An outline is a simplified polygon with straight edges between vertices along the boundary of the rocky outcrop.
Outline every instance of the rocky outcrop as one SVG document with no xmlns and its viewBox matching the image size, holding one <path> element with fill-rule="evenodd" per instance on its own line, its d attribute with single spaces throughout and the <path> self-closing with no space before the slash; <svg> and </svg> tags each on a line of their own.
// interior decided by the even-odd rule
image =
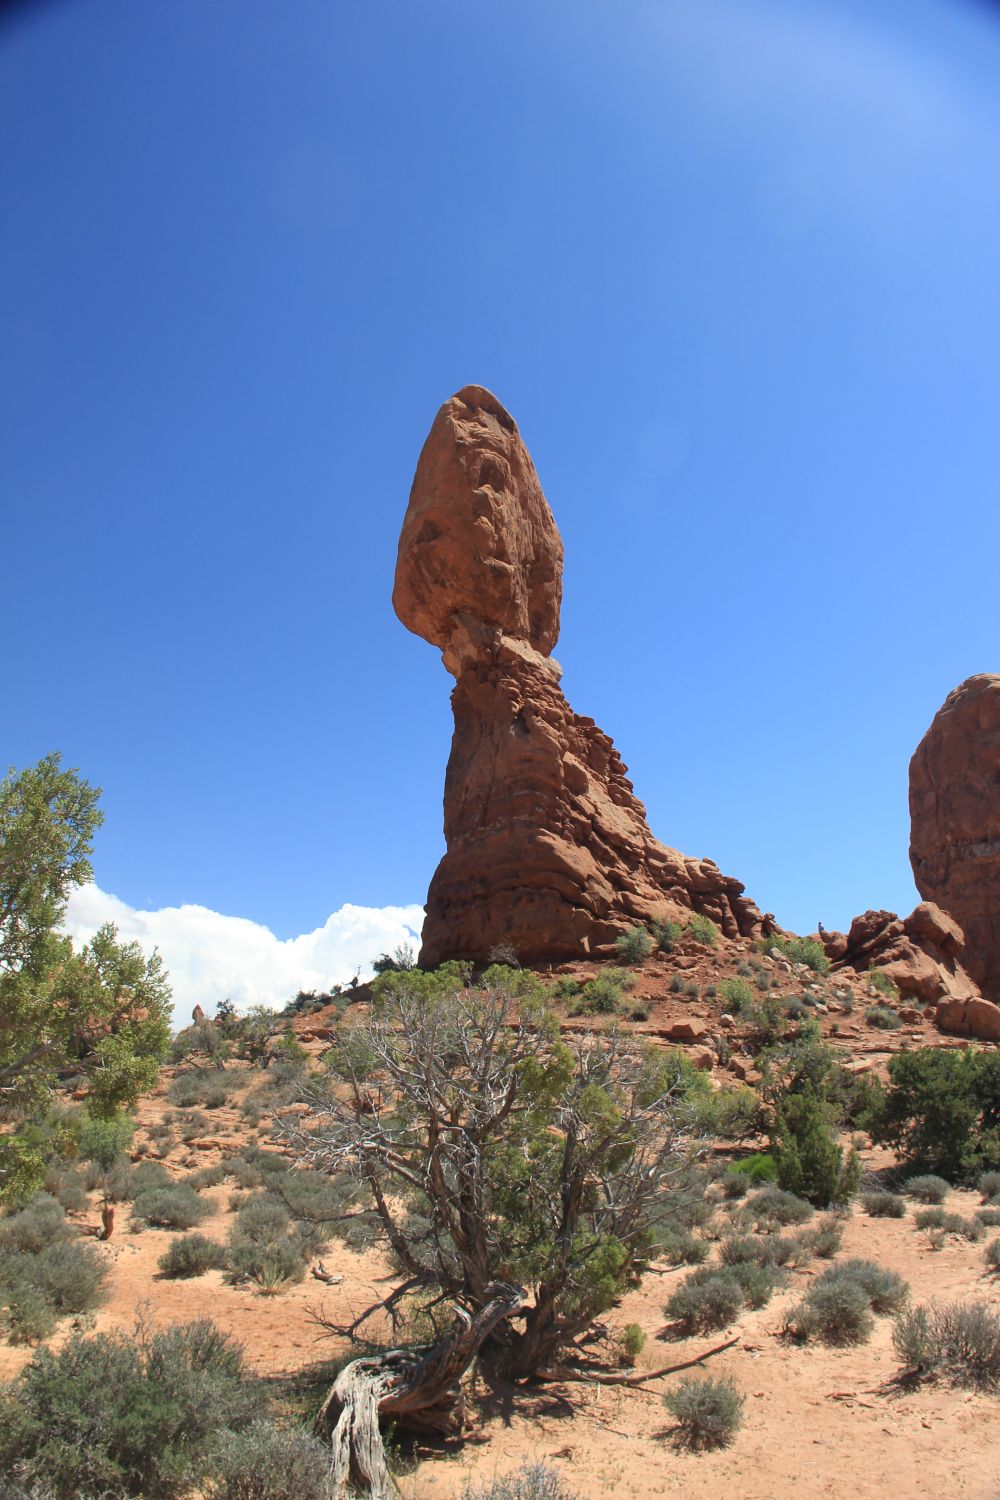
<svg viewBox="0 0 1000 1500">
<path fill-rule="evenodd" d="M 484 388 L 470 385 L 440 409 L 420 456 L 400 540 L 392 604 L 405 626 L 440 648 L 456 684 L 452 696 L 455 727 L 444 795 L 446 853 L 433 878 L 428 896 L 420 962 L 431 965 L 453 956 L 483 960 L 497 943 L 511 943 L 524 963 L 566 959 L 606 951 L 615 937 L 636 922 L 657 918 L 682 920 L 692 909 L 711 916 L 728 936 L 757 934 L 764 920 L 737 880 L 723 875 L 711 860 L 691 860 L 653 839 L 618 752 L 592 720 L 573 713 L 559 686 L 561 670 L 550 654 L 560 633 L 562 542 L 518 427 L 499 401 Z"/>
<path fill-rule="evenodd" d="M 862 974 L 875 967 L 882 971 L 895 985 L 901 996 L 914 998 L 926 1006 L 946 999 L 963 1003 L 977 996 L 976 984 L 958 961 L 963 949 L 963 934 L 951 917 L 932 902 L 921 902 L 905 920 L 891 912 L 870 910 L 855 918 L 844 943 L 842 934 L 823 935 L 836 940 L 836 968 L 849 967 Z M 828 956 L 835 956 L 828 946 Z"/>
<path fill-rule="evenodd" d="M 919 894 L 951 914 L 965 934 L 964 965 L 986 997 L 1000 1001 L 1000 674 L 980 674 L 965 681 L 948 696 L 911 759 L 909 794 L 911 825 L 910 859 Z"/>
<path fill-rule="evenodd" d="M 973 998 L 967 1001 L 952 1000 L 942 1003 L 937 1010 L 937 1023 L 941 1030 L 951 1034 L 968 1037 L 976 1040 L 1000 1043 L 1000 1006 L 983 998 Z"/>
</svg>

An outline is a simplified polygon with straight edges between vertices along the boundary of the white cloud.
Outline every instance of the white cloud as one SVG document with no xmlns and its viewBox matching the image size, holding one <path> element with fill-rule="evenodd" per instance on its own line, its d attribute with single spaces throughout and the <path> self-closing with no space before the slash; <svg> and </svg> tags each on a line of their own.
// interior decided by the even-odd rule
<svg viewBox="0 0 1000 1500">
<path fill-rule="evenodd" d="M 372 958 L 405 942 L 418 947 L 424 912 L 420 905 L 371 908 L 346 904 L 330 915 L 320 929 L 286 940 L 279 940 L 267 927 L 245 918 L 224 915 L 201 906 L 186 905 L 150 911 L 137 910 L 91 883 L 72 892 L 64 926 L 76 944 L 88 941 L 103 922 L 114 922 L 121 940 L 137 941 L 147 954 L 157 947 L 171 976 L 176 1024 L 185 1025 L 196 1002 L 211 1015 L 218 1000 L 229 995 L 241 1010 L 252 1003 L 281 1007 L 300 989 L 326 990 L 360 972 L 366 978 Z"/>
</svg>

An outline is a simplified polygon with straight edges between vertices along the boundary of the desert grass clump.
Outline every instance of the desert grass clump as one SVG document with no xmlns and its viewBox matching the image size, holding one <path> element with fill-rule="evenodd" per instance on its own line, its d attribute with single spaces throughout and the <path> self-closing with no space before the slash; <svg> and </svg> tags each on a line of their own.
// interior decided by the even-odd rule
<svg viewBox="0 0 1000 1500">
<path fill-rule="evenodd" d="M 615 939 L 615 950 L 625 964 L 638 964 L 643 962 L 654 949 L 654 939 L 644 927 L 636 925 L 630 928 Z"/>
<path fill-rule="evenodd" d="M 185 1279 L 195 1277 L 213 1269 L 220 1269 L 226 1264 L 226 1253 L 224 1247 L 199 1234 L 183 1235 L 174 1240 L 158 1261 L 159 1270 L 168 1279 Z"/>
<path fill-rule="evenodd" d="M 903 1192 L 908 1196 L 923 1204 L 942 1205 L 950 1190 L 950 1184 L 943 1178 L 934 1174 L 922 1174 L 908 1179 L 903 1186 Z"/>
<path fill-rule="evenodd" d="M 872 967 L 868 973 L 868 988 L 870 993 L 882 995 L 893 999 L 898 998 L 898 991 L 897 987 L 888 974 L 878 968 Z"/>
<path fill-rule="evenodd" d="M 623 998 L 623 990 L 621 984 L 607 975 L 599 975 L 585 984 L 580 995 L 572 1005 L 571 1015 L 615 1015 L 619 1012 Z"/>
<path fill-rule="evenodd" d="M 904 1217 L 906 1212 L 906 1202 L 901 1195 L 886 1191 L 876 1191 L 860 1195 L 860 1202 L 864 1212 L 871 1217 L 900 1218 Z"/>
<path fill-rule="evenodd" d="M 660 922 L 654 921 L 652 925 L 652 934 L 660 951 L 667 953 L 672 952 L 682 934 L 682 929 L 679 923 L 671 921 L 664 921 Z"/>
<path fill-rule="evenodd" d="M 711 1250 L 708 1243 L 680 1226 L 670 1226 L 663 1231 L 658 1247 L 658 1253 L 661 1259 L 671 1265 L 679 1265 L 684 1264 L 692 1266 L 700 1265 L 706 1261 Z"/>
<path fill-rule="evenodd" d="M 805 1298 L 789 1311 L 784 1328 L 792 1337 L 803 1340 L 817 1338 L 831 1346 L 847 1346 L 866 1342 L 875 1328 L 869 1301 L 862 1288 L 855 1283 L 845 1280 L 822 1286 L 815 1284 Z"/>
<path fill-rule="evenodd" d="M 576 1500 L 576 1495 L 565 1483 L 556 1468 L 541 1462 L 527 1461 L 506 1475 L 479 1482 L 469 1481 L 461 1491 L 461 1500 Z"/>
<path fill-rule="evenodd" d="M 978 1221 L 982 1224 L 984 1228 L 992 1228 L 1000 1226 L 1000 1206 L 994 1207 L 991 1206 L 978 1210 L 975 1216 Z"/>
<path fill-rule="evenodd" d="M 898 1014 L 887 1007 L 881 1005 L 877 1005 L 868 1008 L 865 1014 L 865 1019 L 868 1025 L 876 1029 L 888 1031 L 900 1029 L 903 1023 Z"/>
<path fill-rule="evenodd" d="M 718 997 L 726 1011 L 735 1016 L 747 1014 L 754 1008 L 755 1002 L 754 991 L 746 979 L 736 976 L 721 980 L 718 986 Z"/>
<path fill-rule="evenodd" d="M 732 1380 L 691 1376 L 682 1379 L 676 1388 L 663 1397 L 664 1404 L 677 1424 L 677 1440 L 680 1445 L 694 1450 L 720 1448 L 732 1442 L 742 1422 L 743 1399 Z"/>
<path fill-rule="evenodd" d="M 240 1432 L 225 1432 L 216 1439 L 210 1450 L 211 1477 L 206 1488 L 209 1500 L 334 1500 L 335 1490 L 330 1477 L 330 1451 L 328 1446 L 312 1434 L 297 1428 L 277 1427 L 267 1420 L 258 1420 Z"/>
<path fill-rule="evenodd" d="M 911 1379 L 945 1377 L 955 1385 L 990 1390 L 1000 1388 L 1000 1315 L 983 1302 L 915 1307 L 897 1319 L 893 1336 L 894 1348 L 904 1367 L 903 1374 Z"/>
<path fill-rule="evenodd" d="M 804 1232 L 801 1238 L 815 1256 L 821 1259 L 832 1259 L 841 1248 L 844 1230 L 844 1226 L 841 1220 L 834 1216 L 829 1216 L 821 1221 L 817 1226 Z"/>
</svg>

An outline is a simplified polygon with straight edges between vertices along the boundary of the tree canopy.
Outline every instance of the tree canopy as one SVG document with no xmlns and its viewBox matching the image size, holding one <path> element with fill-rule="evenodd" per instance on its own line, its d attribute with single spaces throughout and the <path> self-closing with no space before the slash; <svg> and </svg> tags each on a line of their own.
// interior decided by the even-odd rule
<svg viewBox="0 0 1000 1500">
<path fill-rule="evenodd" d="M 169 984 L 158 953 L 147 959 L 136 943 L 119 944 L 113 924 L 102 926 L 91 942 L 77 950 L 61 930 L 70 891 L 90 879 L 92 840 L 103 816 L 98 807 L 100 792 L 52 754 L 25 771 L 11 770 L 0 784 L 0 1124 L 0 1198 L 29 1192 L 44 1172 L 44 1152 L 34 1123 L 45 1110 L 60 1079 L 79 1077 L 92 1116 L 108 1118 L 152 1083 L 169 1041 Z"/>
</svg>

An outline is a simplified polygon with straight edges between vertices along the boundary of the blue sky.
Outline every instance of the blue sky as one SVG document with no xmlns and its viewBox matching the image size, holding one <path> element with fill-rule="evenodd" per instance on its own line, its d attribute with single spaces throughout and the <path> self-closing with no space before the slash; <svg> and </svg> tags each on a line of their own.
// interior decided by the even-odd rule
<svg viewBox="0 0 1000 1500">
<path fill-rule="evenodd" d="M 997 668 L 996 564 L 1000 539 L 1000 9 L 961 0 L 679 0 L 471 5 L 454 0 L 221 0 L 135 5 L 123 0 L 54 0 L 9 10 L 0 26 L 0 291 L 5 664 L 0 761 L 25 766 L 54 747 L 106 791 L 95 878 L 130 909 L 200 907 L 267 926 L 279 941 L 314 932 L 345 904 L 370 909 L 420 904 L 442 847 L 441 796 L 451 730 L 448 678 L 434 650 L 402 629 L 389 605 L 396 543 L 418 451 L 440 401 L 470 380 L 492 387 L 518 419 L 567 546 L 561 659 L 569 701 L 614 736 L 661 840 L 716 861 L 792 929 L 842 926 L 867 905 L 909 910 L 907 760 L 947 692 L 970 673 Z"/>
</svg>

